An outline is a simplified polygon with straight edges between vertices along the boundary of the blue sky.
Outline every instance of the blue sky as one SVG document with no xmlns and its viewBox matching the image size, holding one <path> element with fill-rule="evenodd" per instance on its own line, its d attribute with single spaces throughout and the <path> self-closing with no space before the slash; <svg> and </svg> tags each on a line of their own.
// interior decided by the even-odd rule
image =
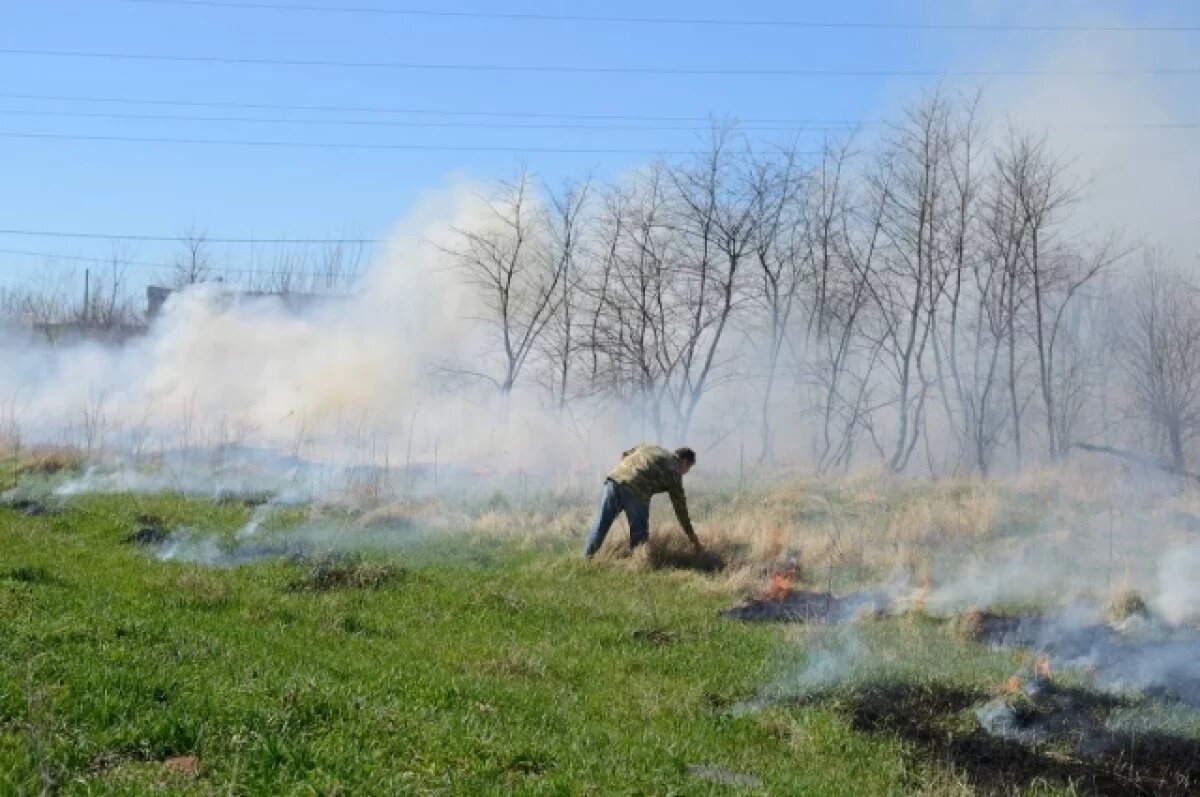
<svg viewBox="0 0 1200 797">
<path fill-rule="evenodd" d="M 357 144 L 687 150 L 697 142 L 697 130 L 500 129 L 491 127 L 388 126 L 380 123 L 583 124 L 587 121 L 462 115 L 466 112 L 849 120 L 882 118 L 935 82 L 921 78 L 504 73 L 112 60 L 0 53 L 0 104 L 0 133 L 226 139 Z M 0 3 L 0 49 L 192 55 L 266 59 L 641 67 L 929 70 L 1036 68 L 1057 49 L 1065 35 L 1051 32 L 875 30 L 509 21 L 148 4 L 121 0 L 9 0 Z M 586 172 L 608 174 L 646 160 L 650 155 L 355 150 L 0 138 L 0 228 L 175 235 L 192 228 L 227 237 L 380 237 L 425 188 L 440 186 L 454 175 L 483 179 L 512 174 L 523 162 L 550 181 Z M 309 0 L 308 5 L 634 16 L 932 23 L 1200 25 L 1200 4 L 1189 2 L 896 2 L 865 0 L 831 3 L 630 2 L 554 4 L 541 0 L 442 3 L 432 0 Z M 1160 67 L 1200 67 L 1200 33 L 1098 33 L 1071 37 L 1085 48 L 1133 45 Z M 457 115 L 145 105 L 49 99 L 57 97 L 448 111 Z M 103 258 L 112 248 L 108 242 L 0 236 L 0 248 Z M 50 265 L 0 253 L 0 283 L 22 278 Z M 87 113 L 239 117 L 240 121 L 125 119 L 61 115 Z M 140 260 L 166 260 L 171 246 L 141 243 L 134 252 Z M 1200 76 L 1161 79 L 1193 99 Z M 1170 146 L 1194 145 L 1194 129 L 1172 139 Z M 222 253 L 237 266 L 246 251 L 230 246 Z M 1005 86 L 1021 79 L 993 78 L 1003 94 Z"/>
</svg>

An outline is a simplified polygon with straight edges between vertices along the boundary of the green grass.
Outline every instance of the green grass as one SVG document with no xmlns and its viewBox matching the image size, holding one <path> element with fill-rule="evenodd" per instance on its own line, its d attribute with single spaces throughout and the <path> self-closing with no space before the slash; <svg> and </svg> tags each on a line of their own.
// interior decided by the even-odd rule
<svg viewBox="0 0 1200 797">
<path fill-rule="evenodd" d="M 566 552 L 525 552 L 449 539 L 391 556 L 381 582 L 328 589 L 296 589 L 309 572 L 302 565 L 264 564 L 223 570 L 161 563 L 123 540 L 145 517 L 194 528 L 232 531 L 249 516 L 249 508 L 181 499 L 123 497 L 81 499 L 61 516 L 30 518 L 0 509 L 0 794 L 133 794 L 161 788 L 170 793 L 220 794 L 581 793 L 725 793 L 735 789 L 689 775 L 689 765 L 708 765 L 757 776 L 769 793 L 854 794 L 908 793 L 923 782 L 896 742 L 869 737 L 824 709 L 776 710 L 737 717 L 727 709 L 774 678 L 791 647 L 778 629 L 733 624 L 716 617 L 728 600 L 687 573 L 633 573 L 576 563 Z M 198 776 L 170 773 L 160 762 L 184 754 L 200 759 Z"/>
<path fill-rule="evenodd" d="M 393 551 L 311 564 L 274 562 L 224 569 L 160 562 L 124 538 L 147 522 L 231 535 L 254 511 L 239 502 L 214 503 L 171 496 L 94 496 L 73 501 L 63 514 L 31 517 L 0 508 L 0 794 L 735 794 L 885 795 L 970 793 L 970 762 L 937 741 L 975 735 L 969 707 L 1018 665 L 1010 656 L 956 641 L 949 626 L 915 617 L 868 624 L 852 633 L 873 651 L 868 679 L 906 684 L 897 692 L 831 690 L 826 697 L 791 699 L 822 692 L 812 662 L 842 655 L 837 636 L 817 641 L 779 626 L 738 624 L 718 617 L 731 600 L 716 580 L 696 573 L 582 564 L 574 556 L 577 538 L 539 546 L 449 533 Z M 1028 794 L 1070 793 L 1056 771 L 1031 758 L 1018 785 Z M 758 785 L 716 784 L 689 771 L 694 765 L 755 777 Z M 197 774 L 174 772 L 162 762 L 180 755 L 199 759 Z M 746 711 L 763 695 L 774 699 Z M 299 523 L 300 512 L 279 517 Z"/>
</svg>

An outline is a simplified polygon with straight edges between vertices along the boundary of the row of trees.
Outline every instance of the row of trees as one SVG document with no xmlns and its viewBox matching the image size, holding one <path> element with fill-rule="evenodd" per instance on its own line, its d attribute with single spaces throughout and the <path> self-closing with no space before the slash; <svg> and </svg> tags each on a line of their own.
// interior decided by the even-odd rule
<svg viewBox="0 0 1200 797">
<path fill-rule="evenodd" d="M 174 290 L 201 283 L 220 283 L 238 291 L 281 295 L 298 294 L 336 294 L 350 291 L 361 276 L 366 252 L 363 244 L 335 242 L 318 247 L 307 245 L 271 246 L 267 255 L 256 255 L 246 267 L 232 266 L 203 232 L 189 232 L 181 237 L 169 262 L 161 264 L 149 281 L 139 269 L 144 266 L 133 251 L 122 247 L 83 271 L 66 274 L 52 269 L 53 259 L 37 264 L 44 267 L 41 277 L 28 284 L 0 287 L 0 321 L 38 326 L 76 323 L 107 330 L 144 324 L 146 305 L 143 292 L 145 284 L 161 284 Z"/>
<path fill-rule="evenodd" d="M 740 406 L 742 413 L 720 413 L 726 425 L 747 424 L 746 407 L 753 405 L 758 459 L 772 460 L 782 431 L 801 429 L 812 463 L 828 471 L 870 456 L 898 473 L 916 464 L 979 471 L 1061 457 L 1082 440 L 1155 447 L 1181 470 L 1200 427 L 1200 320 L 1187 279 L 1157 267 L 1132 278 L 1118 267 L 1131 251 L 1087 225 L 1079 182 L 1045 137 L 1014 129 L 994 130 L 982 123 L 978 101 L 936 94 L 912 108 L 880 137 L 828 142 L 815 154 L 791 148 L 755 149 L 733 128 L 717 128 L 702 153 L 677 162 L 660 161 L 606 184 L 584 179 L 556 189 L 539 187 L 528 173 L 498 186 L 486 199 L 486 218 L 459 230 L 444 256 L 478 292 L 491 345 L 488 362 L 469 371 L 505 393 L 522 384 L 540 387 L 558 408 L 589 400 L 616 401 L 634 409 L 662 439 L 687 439 L 702 407 Z"/>
</svg>

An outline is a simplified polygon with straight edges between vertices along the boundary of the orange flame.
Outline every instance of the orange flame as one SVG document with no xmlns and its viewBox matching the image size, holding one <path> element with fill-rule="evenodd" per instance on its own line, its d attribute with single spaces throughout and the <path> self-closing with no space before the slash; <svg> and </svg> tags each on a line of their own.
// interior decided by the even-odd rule
<svg viewBox="0 0 1200 797">
<path fill-rule="evenodd" d="M 1002 687 L 1002 692 L 1005 694 L 1015 694 L 1021 692 L 1023 687 L 1020 677 L 1012 676 L 1005 681 Z"/>
<path fill-rule="evenodd" d="M 931 580 L 927 572 L 921 577 L 921 586 L 913 601 L 913 608 L 916 613 L 924 613 L 926 608 L 926 601 L 931 588 Z"/>
<path fill-rule="evenodd" d="M 1048 679 L 1052 677 L 1052 667 L 1049 657 L 1043 655 L 1038 657 L 1034 664 L 1035 673 L 1039 678 Z"/>
<path fill-rule="evenodd" d="M 786 600 L 792 593 L 797 572 L 795 568 L 779 569 L 774 573 L 763 595 L 763 599 L 772 602 L 781 602 Z"/>
</svg>

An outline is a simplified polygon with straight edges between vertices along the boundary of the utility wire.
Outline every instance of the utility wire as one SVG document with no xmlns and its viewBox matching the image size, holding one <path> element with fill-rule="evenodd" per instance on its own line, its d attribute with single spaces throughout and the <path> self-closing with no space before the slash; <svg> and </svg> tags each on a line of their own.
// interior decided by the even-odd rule
<svg viewBox="0 0 1200 797">
<path fill-rule="evenodd" d="M 180 265 L 166 263 L 132 260 L 116 257 L 105 258 L 71 255 L 59 253 L 0 248 L 0 254 L 43 258 L 48 261 L 62 261 L 92 263 L 138 268 L 166 270 L 180 270 Z M 327 272 L 308 270 L 291 270 L 240 268 L 230 268 L 219 266 L 210 266 L 205 270 L 217 276 L 229 274 L 272 276 L 290 276 L 304 278 L 320 278 L 328 276 Z"/>
<path fill-rule="evenodd" d="M 702 132 L 710 128 L 698 125 L 636 125 L 630 124 L 538 122 L 529 123 L 462 121 L 412 121 L 296 118 L 241 116 L 215 116 L 64 111 L 52 111 L 0 108 L 0 116 L 99 119 L 138 121 L 210 122 L 242 122 L 262 124 L 403 128 L 439 128 L 606 131 L 614 130 L 654 132 Z M 735 119 L 738 130 L 755 131 L 839 130 L 880 123 L 866 122 L 797 122 L 793 125 L 752 123 L 742 124 Z M 1131 129 L 1199 129 L 1199 122 L 1080 123 L 1055 125 L 1075 128 L 1112 130 Z"/>
<path fill-rule="evenodd" d="M 637 155 L 657 157 L 670 156 L 693 156 L 706 154 L 701 150 L 675 150 L 644 148 L 612 148 L 526 147 L 418 144 L 376 144 L 279 140 L 197 138 L 169 137 L 14 132 L 0 131 L 0 139 L 63 141 L 80 141 L 201 146 L 240 146 L 261 148 L 412 152 L 434 152 L 546 154 L 619 155 Z M 1194 151 L 1172 150 L 1152 150 L 1137 153 L 1141 155 L 1182 156 L 1200 154 L 1200 150 Z M 822 154 L 819 150 L 797 150 L 793 154 L 803 156 L 816 156 Z"/>
<path fill-rule="evenodd" d="M 213 237 L 205 235 L 178 235 L 174 236 L 51 231 L 23 229 L 0 229 L 0 235 L 31 237 L 147 242 L 168 242 L 175 243 L 195 239 L 211 244 L 345 244 L 368 245 L 382 243 L 378 239 L 344 238 L 259 238 Z"/>
<path fill-rule="evenodd" d="M 434 116 L 602 120 L 670 122 L 708 122 L 714 116 L 668 116 L 532 112 L 422 109 L 370 106 L 304 105 L 210 101 L 195 101 L 155 98 L 92 97 L 83 96 L 28 94 L 0 92 L 0 98 L 39 101 L 57 101 L 77 103 L 118 104 L 164 106 L 326 112 L 367 113 Z M 851 123 L 842 120 L 787 119 L 741 119 L 747 123 L 802 125 L 838 125 Z M 877 122 L 863 122 L 860 124 L 880 124 Z"/>
<path fill-rule="evenodd" d="M 1169 67 L 1138 69 L 1055 70 L 1033 69 L 1009 69 L 953 70 L 864 68 L 850 69 L 772 67 L 718 68 L 661 66 L 647 67 L 512 64 L 478 64 L 322 59 L 275 59 L 247 57 L 75 50 L 1 48 L 0 55 L 132 61 L 271 66 L 283 66 L 457 72 L 544 73 L 616 75 L 726 76 L 764 77 L 779 76 L 819 78 L 838 77 L 899 77 L 932 78 L 958 77 L 971 78 L 1079 76 L 1191 76 L 1200 74 L 1200 67 Z"/>
<path fill-rule="evenodd" d="M 0 254 L 19 256 L 44 258 L 48 260 L 57 260 L 109 264 L 142 268 L 172 269 L 176 267 L 170 264 L 129 260 L 117 257 L 111 258 L 87 257 L 57 253 L 4 248 L 0 250 Z"/>
<path fill-rule="evenodd" d="M 602 155 L 615 154 L 646 155 L 696 155 L 698 151 L 622 148 L 519 147 L 482 145 L 378 144 L 347 142 L 314 142 L 283 140 L 232 139 L 136 136 L 85 134 L 33 133 L 0 131 L 0 138 L 28 140 L 82 141 L 216 146 L 243 146 L 247 147 L 374 151 L 512 153 L 523 154 L 589 154 Z"/>
<path fill-rule="evenodd" d="M 142 5 L 175 6 L 250 11 L 302 12 L 463 19 L 497 20 L 521 22 L 560 22 L 601 24 L 781 28 L 868 30 L 1031 32 L 1142 33 L 1157 32 L 1200 32 L 1200 26 L 1176 25 L 1085 25 L 998 23 L 943 23 L 799 20 L 793 19 L 743 19 L 735 18 L 595 15 L 483 11 L 460 11 L 414 8 L 392 8 L 377 6 L 335 6 L 312 4 L 290 4 L 267 2 L 229 2 L 225 0 L 125 0 Z"/>
<path fill-rule="evenodd" d="M 459 121 L 412 121 L 344 119 L 330 119 L 229 116 L 207 116 L 168 114 L 146 114 L 8 109 L 0 108 L 0 116 L 101 119 L 143 121 L 208 122 L 243 122 L 261 124 L 403 128 L 464 128 L 485 129 L 610 131 L 615 130 L 654 132 L 660 131 L 693 132 L 708 129 L 702 126 L 660 125 L 645 125 L 601 123 Z M 755 126 L 738 126 L 739 130 L 758 131 L 782 131 L 795 130 L 801 126 Z M 808 128 L 830 130 L 852 128 L 856 124 L 847 122 Z"/>
<path fill-rule="evenodd" d="M 89 96 L 0 92 L 0 99 L 31 101 L 166 107 L 347 113 L 363 113 L 434 116 L 596 121 L 704 123 L 731 118 L 740 125 L 771 125 L 760 129 L 791 130 L 801 128 L 835 129 L 887 125 L 887 121 L 801 118 L 744 118 L 734 114 L 710 114 L 706 116 L 683 116 L 531 112 L 448 109 L 425 109 L 378 106 L 358 106 L 290 104 Z M 183 121 L 239 121 L 266 122 L 275 120 L 246 117 L 199 117 L 110 114 L 92 114 L 85 112 L 29 111 L 22 109 L 0 111 L 4 114 L 95 116 L 99 118 L 172 119 Z M 1152 122 L 1098 123 L 1078 122 L 1068 126 L 1094 129 L 1141 128 L 1185 129 L 1200 128 L 1200 122 Z M 319 124 L 375 124 L 375 120 L 278 119 L 289 122 Z M 663 130 L 707 129 L 699 124 L 693 127 L 631 127 L 627 129 Z M 440 122 L 422 122 L 415 126 L 442 126 Z M 596 125 L 594 129 L 610 129 L 609 125 Z M 626 129 L 615 124 L 611 129 Z M 539 125 L 527 125 L 531 129 L 537 129 Z M 462 126 L 475 126 L 475 121 Z M 563 125 L 564 130 L 575 126 Z M 579 129 L 593 129 L 582 125 Z"/>
</svg>

